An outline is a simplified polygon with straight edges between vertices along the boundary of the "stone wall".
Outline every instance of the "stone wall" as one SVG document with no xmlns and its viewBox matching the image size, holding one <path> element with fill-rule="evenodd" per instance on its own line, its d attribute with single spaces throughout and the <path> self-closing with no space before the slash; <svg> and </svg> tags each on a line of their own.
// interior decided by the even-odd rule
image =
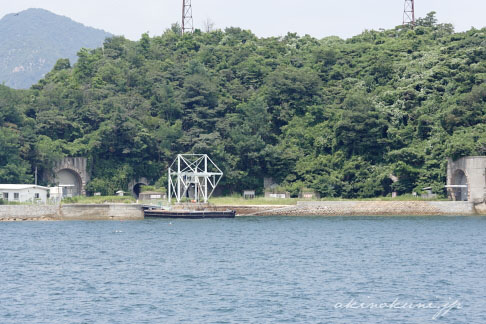
<svg viewBox="0 0 486 324">
<path fill-rule="evenodd" d="M 40 205 L 0 205 L 0 221 L 40 220 L 44 220 L 55 219 L 58 214 L 58 206 Z"/>
<path fill-rule="evenodd" d="M 216 209 L 221 210 L 229 209 L 236 210 L 238 216 L 269 216 L 273 215 L 284 216 L 426 216 L 431 215 L 445 216 L 450 215 L 467 216 L 471 215 L 486 214 L 486 207 L 481 210 L 476 210 L 474 204 L 469 202 L 429 201 L 299 201 L 297 205 L 289 206 L 217 206 Z"/>
<path fill-rule="evenodd" d="M 332 215 L 355 216 L 411 216 L 415 215 L 419 216 L 436 215 L 475 215 L 476 213 L 473 203 L 469 202 L 435 201 L 329 201 L 327 202 L 298 202 L 296 208 L 301 212 L 308 213 L 311 215 Z"/>
<path fill-rule="evenodd" d="M 290 207 L 287 205 L 249 205 L 231 206 L 227 205 L 225 206 L 211 206 L 210 208 L 211 210 L 220 211 L 232 210 L 236 211 L 236 216 L 245 216 L 268 215 L 272 215 L 272 213 L 276 213 L 280 210 L 284 210 Z"/>
<path fill-rule="evenodd" d="M 486 215 L 486 204 L 475 205 L 471 202 L 427 201 L 302 201 L 295 205 L 256 205 L 234 206 L 212 206 L 207 208 L 218 211 L 235 210 L 238 216 L 270 216 L 274 215 L 281 216 L 463 216 Z M 144 218 L 141 205 L 133 204 L 115 204 L 89 205 L 73 204 L 58 206 L 32 205 L 0 205 L 0 221 L 17 220 L 139 220 Z"/>
</svg>

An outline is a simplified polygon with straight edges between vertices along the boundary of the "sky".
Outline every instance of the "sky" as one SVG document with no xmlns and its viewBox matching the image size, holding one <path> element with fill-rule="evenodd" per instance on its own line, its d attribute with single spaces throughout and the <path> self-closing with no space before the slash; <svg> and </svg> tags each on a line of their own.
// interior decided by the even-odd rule
<svg viewBox="0 0 486 324">
<path fill-rule="evenodd" d="M 218 30 L 233 26 L 251 30 L 259 37 L 282 36 L 290 32 L 295 32 L 302 36 L 306 34 L 319 38 L 330 36 L 338 36 L 342 38 L 348 38 L 370 29 L 392 28 L 402 23 L 404 0 L 301 0 L 297 1 L 283 0 L 192 0 L 194 26 L 203 30 L 210 20 Z M 1 0 L 0 17 L 30 8 L 42 8 L 70 18 L 87 26 L 98 28 L 117 35 L 122 35 L 132 40 L 138 40 L 142 33 L 148 32 L 150 36 L 160 35 L 175 22 L 180 22 L 182 13 L 182 0 L 84 0 L 80 1 L 64 0 Z M 456 31 L 465 31 L 472 27 L 481 28 L 486 27 L 486 0 L 415 0 L 416 17 L 424 17 L 429 11 L 436 11 L 439 22 L 453 24 Z"/>
</svg>

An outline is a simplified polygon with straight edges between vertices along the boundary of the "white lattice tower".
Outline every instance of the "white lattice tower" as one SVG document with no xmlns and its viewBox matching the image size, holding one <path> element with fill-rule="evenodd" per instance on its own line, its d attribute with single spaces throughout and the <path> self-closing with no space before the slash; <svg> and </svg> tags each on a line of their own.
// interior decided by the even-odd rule
<svg viewBox="0 0 486 324">
<path fill-rule="evenodd" d="M 206 204 L 222 177 L 223 173 L 206 154 L 179 154 L 170 166 L 168 170 L 168 201 L 171 202 L 171 198 L 175 196 L 177 203 L 181 202 L 182 198 L 186 197 L 191 187 L 194 191 L 194 199 L 198 204 L 201 200 Z"/>
</svg>

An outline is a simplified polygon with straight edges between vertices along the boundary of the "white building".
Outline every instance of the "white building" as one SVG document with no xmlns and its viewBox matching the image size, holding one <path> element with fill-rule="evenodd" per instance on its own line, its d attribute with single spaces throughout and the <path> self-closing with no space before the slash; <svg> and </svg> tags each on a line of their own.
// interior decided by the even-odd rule
<svg viewBox="0 0 486 324">
<path fill-rule="evenodd" d="M 53 187 L 49 187 L 49 195 L 51 200 L 58 201 L 62 200 L 64 198 L 73 197 L 73 191 L 75 186 L 73 185 L 60 185 Z"/>
<path fill-rule="evenodd" d="M 49 188 L 41 186 L 25 184 L 0 184 L 0 199 L 11 202 L 38 202 L 47 203 L 47 196 Z"/>
</svg>

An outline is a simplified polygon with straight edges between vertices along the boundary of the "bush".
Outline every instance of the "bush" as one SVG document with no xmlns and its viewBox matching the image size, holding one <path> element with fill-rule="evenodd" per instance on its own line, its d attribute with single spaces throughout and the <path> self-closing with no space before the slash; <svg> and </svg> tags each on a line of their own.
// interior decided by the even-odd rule
<svg viewBox="0 0 486 324">
<path fill-rule="evenodd" d="M 154 191 L 159 192 L 166 193 L 166 188 L 162 187 L 159 187 L 155 185 L 154 186 L 144 185 L 142 186 L 141 187 L 141 192 Z"/>
</svg>

